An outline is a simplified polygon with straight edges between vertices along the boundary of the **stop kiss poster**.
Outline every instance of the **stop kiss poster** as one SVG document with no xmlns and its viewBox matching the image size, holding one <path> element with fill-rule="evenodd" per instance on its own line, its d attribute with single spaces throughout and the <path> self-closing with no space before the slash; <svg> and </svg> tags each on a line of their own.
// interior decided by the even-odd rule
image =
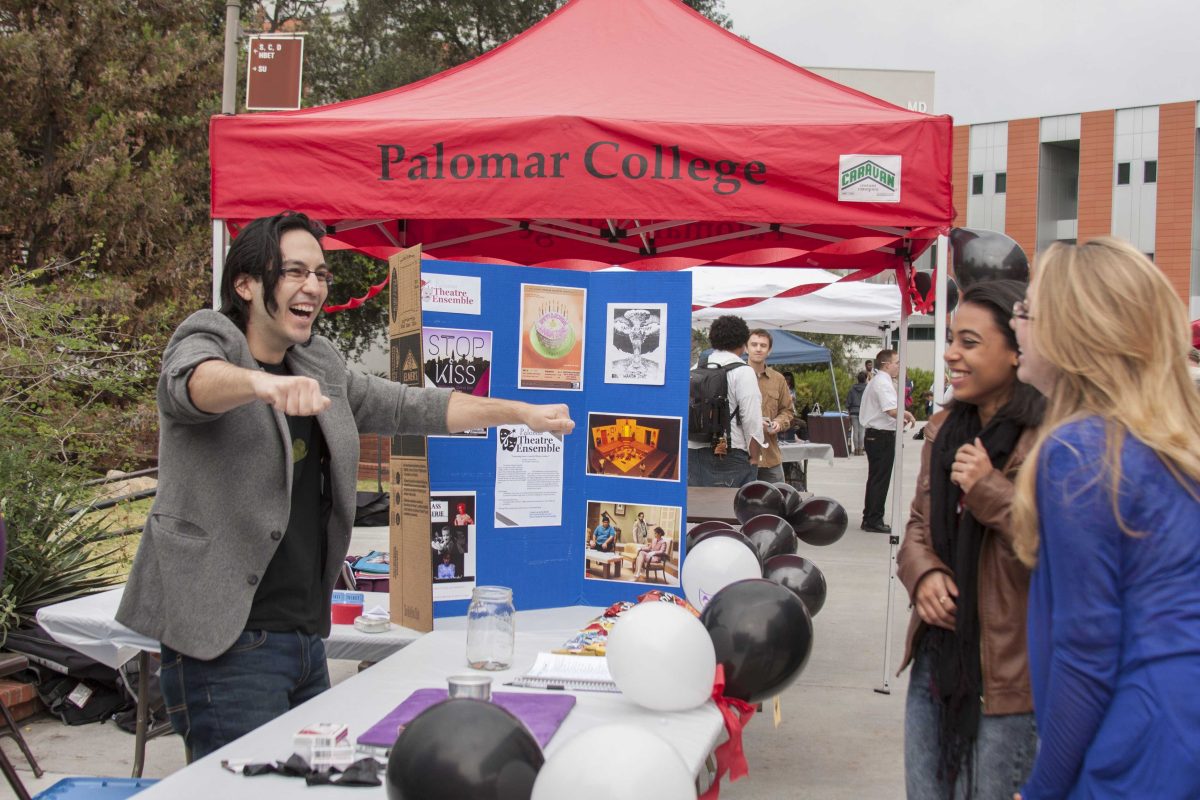
<svg viewBox="0 0 1200 800">
<path fill-rule="evenodd" d="M 492 360 L 492 331 L 430 327 L 425 327 L 422 332 L 425 377 L 427 386 L 434 386 L 483 397 L 490 396 Z M 487 438 L 487 429 L 476 429 L 453 435 L 482 438 Z"/>
</svg>

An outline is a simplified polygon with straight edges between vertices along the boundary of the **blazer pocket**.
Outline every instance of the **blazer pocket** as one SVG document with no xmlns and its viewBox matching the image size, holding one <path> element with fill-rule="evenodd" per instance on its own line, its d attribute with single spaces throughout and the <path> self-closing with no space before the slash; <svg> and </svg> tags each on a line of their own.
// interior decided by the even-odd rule
<svg viewBox="0 0 1200 800">
<path fill-rule="evenodd" d="M 150 515 L 149 521 L 152 531 L 156 534 L 164 533 L 175 537 L 207 543 L 210 538 L 207 532 L 198 525 L 181 518 L 158 512 Z"/>
</svg>

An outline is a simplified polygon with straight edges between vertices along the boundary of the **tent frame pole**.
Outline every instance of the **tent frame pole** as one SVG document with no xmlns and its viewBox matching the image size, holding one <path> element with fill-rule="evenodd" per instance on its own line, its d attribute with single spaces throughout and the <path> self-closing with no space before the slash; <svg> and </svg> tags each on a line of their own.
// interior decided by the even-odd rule
<svg viewBox="0 0 1200 800">
<path fill-rule="evenodd" d="M 904 424 L 909 322 L 910 312 L 907 302 L 902 301 L 898 345 L 899 367 L 897 395 L 897 420 L 893 459 L 892 484 L 890 488 L 891 504 L 891 525 L 892 531 L 889 535 L 889 560 L 883 660 L 881 673 L 881 684 L 873 691 L 883 694 L 890 694 L 890 668 L 892 661 L 892 634 L 895 590 L 897 581 L 897 555 L 904 518 L 904 510 L 900 492 L 903 484 L 903 449 L 906 432 Z M 905 293 L 912 270 L 911 259 L 906 259 L 904 270 L 904 279 L 898 289 Z"/>
<path fill-rule="evenodd" d="M 948 298 L 948 280 L 949 244 L 947 235 L 939 235 L 936 242 L 936 278 L 934 314 L 935 318 L 935 339 L 932 389 L 935 412 L 942 408 L 945 390 L 945 374 L 944 361 L 948 312 L 946 307 Z"/>
<path fill-rule="evenodd" d="M 226 228 L 224 220 L 213 219 L 212 238 L 213 277 L 212 286 L 212 307 L 215 311 L 220 309 L 220 290 L 224 269 L 226 251 L 228 245 Z"/>
</svg>

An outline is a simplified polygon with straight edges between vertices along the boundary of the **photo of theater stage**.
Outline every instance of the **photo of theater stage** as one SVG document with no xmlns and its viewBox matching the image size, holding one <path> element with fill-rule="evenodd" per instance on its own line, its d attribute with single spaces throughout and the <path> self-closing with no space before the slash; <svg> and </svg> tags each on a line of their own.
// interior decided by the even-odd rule
<svg viewBox="0 0 1200 800">
<path fill-rule="evenodd" d="M 643 550 L 641 582 L 678 587 L 680 583 L 680 535 L 683 517 L 680 507 L 631 504 L 606 501 L 587 501 L 585 541 L 585 578 L 593 580 L 609 580 L 633 582 L 639 554 Z M 611 526 L 616 542 L 599 544 L 596 529 Z M 664 555 L 652 554 L 652 546 L 656 539 L 655 528 L 662 528 L 666 545 L 658 548 Z"/>
<path fill-rule="evenodd" d="M 681 418 L 626 414 L 590 413 L 586 472 L 590 475 L 602 475 L 641 479 L 679 481 Z"/>
</svg>

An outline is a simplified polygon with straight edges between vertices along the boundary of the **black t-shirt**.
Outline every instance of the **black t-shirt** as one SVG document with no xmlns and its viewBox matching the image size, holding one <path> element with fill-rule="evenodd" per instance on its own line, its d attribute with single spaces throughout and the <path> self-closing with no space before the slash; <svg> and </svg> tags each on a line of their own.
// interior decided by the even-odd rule
<svg viewBox="0 0 1200 800">
<path fill-rule="evenodd" d="M 320 630 L 318 623 L 324 607 L 322 596 L 322 577 L 326 560 L 326 536 L 322 497 L 324 480 L 322 464 L 328 459 L 320 427 L 313 416 L 294 417 L 289 415 L 287 421 L 292 441 L 293 473 L 290 515 L 285 533 L 258 585 L 245 629 L 279 632 L 298 631 L 313 635 Z M 259 363 L 265 371 L 277 375 L 291 375 L 287 366 Z M 246 535 L 264 535 L 264 532 L 246 532 Z"/>
</svg>

